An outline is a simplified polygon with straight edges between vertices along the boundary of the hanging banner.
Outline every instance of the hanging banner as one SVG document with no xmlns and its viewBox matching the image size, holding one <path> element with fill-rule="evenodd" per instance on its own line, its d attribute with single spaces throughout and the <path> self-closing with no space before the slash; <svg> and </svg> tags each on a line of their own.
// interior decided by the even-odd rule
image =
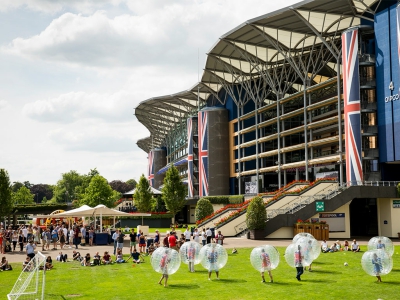
<svg viewBox="0 0 400 300">
<path fill-rule="evenodd" d="M 360 102 L 359 60 L 358 59 L 358 29 L 352 29 L 345 31 L 342 35 L 342 57 L 344 106 L 344 111 L 346 154 L 346 173 L 347 181 L 351 185 L 358 185 L 363 179 L 361 145 L 361 125 Z"/>
<path fill-rule="evenodd" d="M 199 150 L 198 154 L 199 158 L 199 197 L 208 196 L 209 192 L 208 183 L 208 111 L 200 111 L 198 114 L 198 128 Z"/>
</svg>

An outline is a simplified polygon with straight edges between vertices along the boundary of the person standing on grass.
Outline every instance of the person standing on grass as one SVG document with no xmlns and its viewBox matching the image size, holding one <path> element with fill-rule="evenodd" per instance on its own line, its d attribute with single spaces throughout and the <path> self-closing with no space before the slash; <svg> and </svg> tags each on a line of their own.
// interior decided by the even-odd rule
<svg viewBox="0 0 400 300">
<path fill-rule="evenodd" d="M 208 252 L 207 258 L 209 263 L 208 276 L 208 280 L 211 280 L 211 277 L 212 271 L 215 271 L 216 275 L 216 279 L 219 280 L 219 275 L 218 260 L 219 256 L 217 251 L 215 251 L 215 244 L 213 244 L 211 248 L 209 254 Z"/>
<path fill-rule="evenodd" d="M 297 272 L 297 274 L 296 278 L 299 282 L 301 280 L 300 276 L 303 274 L 303 263 L 302 265 L 303 256 L 301 252 L 301 247 L 302 246 L 298 245 L 298 249 L 294 252 L 294 264 L 296 268 Z"/>
<path fill-rule="evenodd" d="M 177 244 L 176 235 L 175 237 L 175 232 L 171 232 L 169 238 L 168 236 L 168 240 L 169 248 L 176 250 L 178 250 L 177 247 L 176 242 Z"/>
<path fill-rule="evenodd" d="M 193 234 L 193 238 L 196 243 L 200 243 L 199 233 L 197 228 L 195 228 Z"/>
<path fill-rule="evenodd" d="M 121 250 L 121 255 L 122 253 L 123 246 L 125 234 L 123 234 L 121 230 L 118 230 L 117 246 L 117 248 Z"/>
<path fill-rule="evenodd" d="M 156 245 L 158 245 L 160 242 L 160 234 L 158 228 L 155 232 L 154 243 Z"/>
<path fill-rule="evenodd" d="M 114 242 L 114 249 L 113 254 L 116 255 L 117 243 L 118 238 L 119 234 L 119 232 L 117 229 L 112 236 L 112 238 Z"/>
<path fill-rule="evenodd" d="M 374 267 L 374 272 L 378 280 L 376 281 L 378 282 L 382 282 L 380 274 L 382 270 L 382 264 L 381 259 L 376 255 L 378 254 L 374 253 L 372 259 L 372 263 Z"/>
<path fill-rule="evenodd" d="M 169 248 L 169 244 L 168 239 L 170 234 L 171 233 L 167 231 L 166 235 L 163 240 L 163 245 L 164 247 Z"/>
<path fill-rule="evenodd" d="M 164 286 L 165 287 L 167 287 L 168 275 L 168 264 L 170 261 L 169 257 L 168 259 L 169 249 L 166 249 L 165 252 L 161 258 L 159 265 L 161 270 L 162 276 L 159 281 L 158 284 L 162 284 L 163 279 L 165 279 Z"/>
<path fill-rule="evenodd" d="M 74 231 L 74 244 L 76 248 L 77 249 L 78 249 L 78 245 L 79 245 L 81 241 L 81 236 L 80 238 L 81 233 L 79 228 L 76 224 Z"/>
<path fill-rule="evenodd" d="M 191 272 L 195 272 L 194 267 L 196 250 L 192 243 L 190 243 L 190 245 L 188 249 L 187 250 L 187 255 L 189 271 Z"/>
<path fill-rule="evenodd" d="M 35 250 L 36 246 L 33 242 L 33 240 L 29 240 L 27 245 L 26 246 L 26 252 L 27 256 L 31 258 L 32 259 L 35 255 Z"/>
<path fill-rule="evenodd" d="M 136 249 L 137 239 L 137 235 L 134 228 L 133 227 L 129 236 L 130 240 L 130 253 L 132 253 L 132 246 L 135 251 Z"/>
<path fill-rule="evenodd" d="M 264 247 L 263 249 L 262 247 L 260 256 L 261 262 L 261 271 L 262 283 L 266 283 L 265 282 L 264 272 L 267 271 L 269 275 L 271 284 L 273 281 L 273 279 L 271 271 L 271 262 L 268 253 L 266 253 Z"/>
<path fill-rule="evenodd" d="M 206 242 L 207 244 L 211 243 L 212 236 L 212 232 L 210 228 L 208 227 L 206 230 Z"/>
<path fill-rule="evenodd" d="M 190 242 L 191 238 L 191 231 L 189 231 L 189 227 L 187 225 L 186 229 L 185 233 L 184 231 L 185 242 Z"/>
<path fill-rule="evenodd" d="M 207 244 L 206 243 L 207 237 L 206 232 L 204 227 L 201 233 L 202 243 L 203 246 Z"/>
</svg>

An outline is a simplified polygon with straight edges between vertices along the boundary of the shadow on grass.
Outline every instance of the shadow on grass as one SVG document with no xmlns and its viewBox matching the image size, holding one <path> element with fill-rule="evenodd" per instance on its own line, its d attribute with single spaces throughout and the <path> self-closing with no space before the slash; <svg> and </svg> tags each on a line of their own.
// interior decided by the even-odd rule
<svg viewBox="0 0 400 300">
<path fill-rule="evenodd" d="M 313 260 L 312 265 L 332 265 L 335 263 L 331 262 L 314 262 Z"/>
<path fill-rule="evenodd" d="M 313 269 L 312 272 L 313 273 L 329 274 L 342 274 L 342 272 L 336 271 L 321 270 L 317 270 Z"/>
<path fill-rule="evenodd" d="M 208 273 L 208 271 L 206 270 L 196 270 L 195 273 Z"/>
<path fill-rule="evenodd" d="M 220 281 L 220 282 L 229 284 L 236 283 L 243 283 L 247 282 L 247 280 L 241 279 L 221 279 L 219 280 L 214 280 L 216 281 Z M 213 279 L 212 280 L 214 281 Z"/>
<path fill-rule="evenodd" d="M 400 282 L 392 281 L 383 281 L 379 283 L 380 284 L 384 285 L 385 284 L 394 285 L 398 285 L 399 283 Z M 378 282 L 377 283 L 376 281 L 374 282 L 378 284 Z"/>
<path fill-rule="evenodd" d="M 170 289 L 196 289 L 200 288 L 200 286 L 195 284 L 169 284 L 168 287 Z"/>
<path fill-rule="evenodd" d="M 331 283 L 335 283 L 338 281 L 332 280 L 327 280 L 311 279 L 305 279 L 301 278 L 303 279 L 299 282 L 309 283 L 324 284 Z"/>
</svg>

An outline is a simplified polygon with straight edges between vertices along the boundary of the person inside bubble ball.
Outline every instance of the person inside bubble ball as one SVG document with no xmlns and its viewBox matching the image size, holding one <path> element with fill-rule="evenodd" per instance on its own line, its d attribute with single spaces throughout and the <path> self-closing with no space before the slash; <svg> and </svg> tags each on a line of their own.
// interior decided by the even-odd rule
<svg viewBox="0 0 400 300">
<path fill-rule="evenodd" d="M 311 261 L 310 266 L 309 264 L 308 270 L 311 272 L 312 270 L 312 240 L 309 239 L 307 243 L 303 252 L 304 254 L 304 256 L 307 261 Z M 304 267 L 304 270 L 308 269 L 307 268 L 308 267 Z"/>
<path fill-rule="evenodd" d="M 159 281 L 158 284 L 162 284 L 163 279 L 165 279 L 164 286 L 165 287 L 167 287 L 168 275 L 168 264 L 170 261 L 169 257 L 168 259 L 169 249 L 166 249 L 165 252 L 161 258 L 159 265 L 160 268 L 162 273 L 162 276 Z"/>
<path fill-rule="evenodd" d="M 190 245 L 187 249 L 187 256 L 189 271 L 191 272 L 195 272 L 194 268 L 195 254 L 196 250 L 195 248 L 191 243 Z"/>
<path fill-rule="evenodd" d="M 382 282 L 380 275 L 380 274 L 382 270 L 382 265 L 381 258 L 378 257 L 376 253 L 374 253 L 372 259 L 372 263 L 374 267 L 374 272 L 377 278 L 377 282 Z"/>
<path fill-rule="evenodd" d="M 262 283 L 266 283 L 265 282 L 264 272 L 267 271 L 269 275 L 270 279 L 270 282 L 273 283 L 273 279 L 271 271 L 271 263 L 269 255 L 265 251 L 262 247 L 260 256 L 261 262 L 261 271 Z"/>
<path fill-rule="evenodd" d="M 298 245 L 298 249 L 294 252 L 294 264 L 296 268 L 297 272 L 296 278 L 299 282 L 301 279 L 300 277 L 303 273 L 303 266 L 302 261 L 304 257 L 303 256 L 301 251 L 301 247 L 302 246 Z"/>
<path fill-rule="evenodd" d="M 382 240 L 379 239 L 376 246 L 377 249 L 380 249 L 384 250 L 385 248 L 385 244 L 380 241 Z"/>
<path fill-rule="evenodd" d="M 208 276 L 208 280 L 211 280 L 211 275 L 212 271 L 215 271 L 217 279 L 218 281 L 219 279 L 219 270 L 217 262 L 218 262 L 218 253 L 215 249 L 215 245 L 214 243 L 211 247 L 210 251 L 207 256 L 207 257 L 209 264 Z"/>
</svg>

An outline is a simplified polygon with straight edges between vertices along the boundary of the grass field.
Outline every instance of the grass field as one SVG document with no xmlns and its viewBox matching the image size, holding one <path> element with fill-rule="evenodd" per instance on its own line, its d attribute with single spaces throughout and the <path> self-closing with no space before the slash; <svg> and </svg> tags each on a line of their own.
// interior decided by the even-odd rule
<svg viewBox="0 0 400 300">
<path fill-rule="evenodd" d="M 376 278 L 368 275 L 362 270 L 360 260 L 367 247 L 363 246 L 361 253 L 343 252 L 321 254 L 313 264 L 313 272 L 306 271 L 302 276 L 302 281 L 297 281 L 295 277 L 296 273 L 295 269 L 288 266 L 283 256 L 285 248 L 281 247 L 277 248 L 281 254 L 279 267 L 273 271 L 274 283 L 261 283 L 261 278 L 258 272 L 251 267 L 249 255 L 252 249 L 238 249 L 239 253 L 233 256 L 228 248 L 229 257 L 227 265 L 220 271 L 220 281 L 215 280 L 215 273 L 211 281 L 207 281 L 207 271 L 200 265 L 196 265 L 196 273 L 189 273 L 186 265 L 182 264 L 178 272 L 170 276 L 169 287 L 165 288 L 157 283 L 161 276 L 151 268 L 150 259 L 146 256 L 146 262 L 140 265 L 134 265 L 130 263 L 93 267 L 82 267 L 76 262 L 60 263 L 56 261 L 54 269 L 46 273 L 46 299 L 187 299 L 321 299 L 384 299 L 399 299 L 400 269 L 400 247 L 396 246 L 393 258 L 393 269 L 390 274 L 382 277 L 383 283 L 376 283 Z M 0 273 L 0 298 L 4 300 L 21 272 L 21 264 L 13 264 L 14 271 Z M 344 262 L 348 262 L 348 267 L 344 266 Z"/>
</svg>

